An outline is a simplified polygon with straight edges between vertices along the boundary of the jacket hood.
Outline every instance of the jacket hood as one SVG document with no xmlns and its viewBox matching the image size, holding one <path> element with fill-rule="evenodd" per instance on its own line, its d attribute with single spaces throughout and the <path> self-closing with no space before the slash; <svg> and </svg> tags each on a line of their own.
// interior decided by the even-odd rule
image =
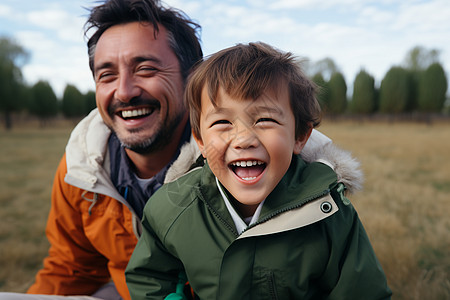
<svg viewBox="0 0 450 300">
<path fill-rule="evenodd" d="M 104 123 L 97 109 L 94 109 L 91 113 L 78 123 L 71 134 L 65 150 L 66 152 L 67 173 L 65 179 L 67 183 L 88 191 L 107 195 L 124 202 L 123 198 L 116 190 L 110 179 L 110 169 L 108 149 L 108 141 L 111 131 Z"/>
<path fill-rule="evenodd" d="M 349 193 L 353 193 L 362 189 L 364 178 L 359 161 L 351 155 L 351 153 L 338 147 L 330 141 L 322 144 L 317 143 L 317 137 L 311 135 L 311 136 L 301 153 L 301 157 L 308 162 L 320 162 L 325 164 L 332 168 L 337 175 L 338 181 L 344 184 Z M 310 144 L 311 137 L 313 139 Z"/>
</svg>

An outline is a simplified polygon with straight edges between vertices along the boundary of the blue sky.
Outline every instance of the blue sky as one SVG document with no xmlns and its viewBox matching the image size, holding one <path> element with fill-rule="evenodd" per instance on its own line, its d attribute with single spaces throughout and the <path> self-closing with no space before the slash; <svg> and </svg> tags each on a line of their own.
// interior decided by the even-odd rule
<svg viewBox="0 0 450 300">
<path fill-rule="evenodd" d="M 375 77 L 378 84 L 391 66 L 402 64 L 408 51 L 418 45 L 430 50 L 435 49 L 440 50 L 440 60 L 450 77 L 450 6 L 448 0 L 280 0 L 166 0 L 165 4 L 181 9 L 202 26 L 202 45 L 206 55 L 240 42 L 263 41 L 283 50 L 292 52 L 313 62 L 329 57 L 333 59 L 343 73 L 350 88 L 357 73 L 363 68 Z M 95 89 L 89 69 L 83 27 L 87 12 L 83 7 L 90 7 L 95 4 L 95 0 L 0 0 L 0 35 L 12 37 L 30 53 L 30 58 L 22 70 L 27 83 L 32 84 L 41 79 L 49 81 L 59 97 L 67 84 L 73 84 L 83 92 Z"/>
</svg>

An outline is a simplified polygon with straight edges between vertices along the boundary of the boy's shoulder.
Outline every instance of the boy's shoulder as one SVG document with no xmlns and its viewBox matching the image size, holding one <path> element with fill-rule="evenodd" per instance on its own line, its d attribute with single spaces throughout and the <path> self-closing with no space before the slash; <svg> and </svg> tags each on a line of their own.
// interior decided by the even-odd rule
<svg viewBox="0 0 450 300">
<path fill-rule="evenodd" d="M 198 167 L 189 171 L 177 179 L 171 182 L 166 183 L 150 198 L 149 202 L 151 202 L 152 206 L 157 205 L 173 205 L 177 206 L 179 205 L 184 206 L 183 202 L 186 202 L 186 197 L 192 193 L 200 185 L 202 173 L 202 167 Z M 169 200 L 169 203 L 166 202 Z"/>
<path fill-rule="evenodd" d="M 148 201 L 144 209 L 144 217 L 149 224 L 160 233 L 166 232 L 174 221 L 196 200 L 197 196 L 196 190 L 199 189 L 202 170 L 199 168 L 195 168 L 174 181 L 164 184 Z"/>
<path fill-rule="evenodd" d="M 337 181 L 337 175 L 334 169 L 327 164 L 320 161 L 314 161 L 310 162 L 306 161 L 300 156 L 295 156 L 292 161 L 291 166 L 292 170 L 292 174 L 288 176 L 290 183 L 290 187 L 301 186 L 305 189 L 305 185 L 309 189 L 321 189 L 328 186 L 333 183 Z M 317 186 L 317 188 L 313 187 Z"/>
</svg>

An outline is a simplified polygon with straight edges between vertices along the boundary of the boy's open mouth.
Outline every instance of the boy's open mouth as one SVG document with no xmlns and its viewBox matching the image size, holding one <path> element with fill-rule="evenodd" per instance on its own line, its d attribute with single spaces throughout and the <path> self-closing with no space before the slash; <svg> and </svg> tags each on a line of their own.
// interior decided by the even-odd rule
<svg viewBox="0 0 450 300">
<path fill-rule="evenodd" d="M 125 120 L 134 119 L 138 119 L 143 118 L 150 115 L 154 112 L 155 108 L 152 108 L 147 107 L 143 108 L 136 109 L 124 110 L 120 111 L 116 114 L 120 117 Z"/>
<path fill-rule="evenodd" d="M 232 171 L 240 178 L 246 181 L 248 181 L 252 180 L 256 178 L 261 174 L 262 174 L 267 164 L 261 161 L 253 160 L 246 160 L 244 161 L 238 161 L 232 162 L 229 166 Z"/>
</svg>

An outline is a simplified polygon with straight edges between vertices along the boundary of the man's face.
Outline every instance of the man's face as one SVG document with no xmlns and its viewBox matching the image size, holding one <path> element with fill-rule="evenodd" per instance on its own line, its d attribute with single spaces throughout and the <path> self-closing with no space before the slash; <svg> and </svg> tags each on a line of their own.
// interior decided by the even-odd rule
<svg viewBox="0 0 450 300">
<path fill-rule="evenodd" d="M 119 139 L 127 148 L 140 153 L 147 153 L 163 148 L 171 139 L 172 133 L 179 127 L 184 126 L 187 119 L 187 112 L 182 101 L 184 85 L 180 70 L 179 61 L 169 45 L 167 31 L 163 26 L 159 26 L 159 32 L 155 38 L 154 29 L 151 25 L 135 22 L 112 26 L 101 35 L 96 47 L 94 61 L 94 77 L 96 84 L 96 100 L 99 111 L 106 125 L 116 133 Z"/>
</svg>

